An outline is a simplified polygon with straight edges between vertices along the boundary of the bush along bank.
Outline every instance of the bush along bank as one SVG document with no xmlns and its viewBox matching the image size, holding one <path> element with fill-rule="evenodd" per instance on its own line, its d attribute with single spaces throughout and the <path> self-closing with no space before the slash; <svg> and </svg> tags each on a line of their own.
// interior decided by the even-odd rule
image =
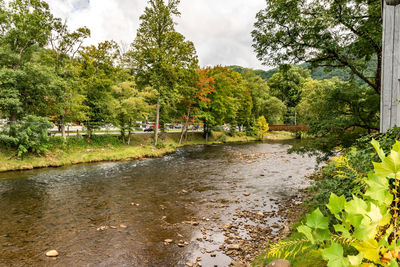
<svg viewBox="0 0 400 267">
<path fill-rule="evenodd" d="M 366 136 L 360 139 L 349 149 L 323 167 L 319 175 L 319 181 L 311 188 L 312 196 L 310 200 L 312 212 L 305 216 L 296 226 L 291 236 L 278 243 L 270 245 L 267 252 L 255 261 L 254 265 L 265 265 L 277 258 L 288 259 L 292 262 L 292 266 L 392 266 L 397 266 L 400 261 L 399 222 L 398 217 L 399 213 L 400 155 L 400 128 L 394 128 L 384 134 L 377 134 Z"/>
</svg>

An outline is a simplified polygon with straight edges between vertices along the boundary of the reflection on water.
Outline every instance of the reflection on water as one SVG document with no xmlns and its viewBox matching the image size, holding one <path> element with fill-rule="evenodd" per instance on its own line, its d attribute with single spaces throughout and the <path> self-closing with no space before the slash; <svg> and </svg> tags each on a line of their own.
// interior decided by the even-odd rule
<svg viewBox="0 0 400 267">
<path fill-rule="evenodd" d="M 227 266 L 231 260 L 220 252 L 215 258 L 199 253 L 203 249 L 218 248 L 223 237 L 217 228 L 230 220 L 235 208 L 248 208 L 273 209 L 269 199 L 277 199 L 295 195 L 297 189 L 307 186 L 304 175 L 311 172 L 315 163 L 313 159 L 287 154 L 288 144 L 276 143 L 201 146 L 179 149 L 176 154 L 153 160 L 83 165 L 62 168 L 0 174 L 0 266 L 132 266 L 181 266 L 201 255 L 203 266 Z M 211 242 L 197 242 L 196 238 L 202 235 L 199 228 L 206 226 L 211 229 L 215 228 Z M 46 258 L 43 253 L 54 248 L 61 254 L 56 260 Z M 228 203 L 226 208 L 217 210 L 210 207 L 210 203 Z M 201 221 L 199 226 L 188 225 L 185 221 Z M 176 245 L 179 239 L 188 244 L 181 248 Z M 164 239 L 173 239 L 175 244 L 165 245 Z M 102 226 L 116 226 L 102 231 L 97 229 Z M 243 192 L 250 192 L 251 196 L 243 200 Z M 246 155 L 260 155 L 248 161 Z M 239 185 L 235 191 L 232 185 Z M 128 227 L 120 228 L 121 223 Z"/>
</svg>

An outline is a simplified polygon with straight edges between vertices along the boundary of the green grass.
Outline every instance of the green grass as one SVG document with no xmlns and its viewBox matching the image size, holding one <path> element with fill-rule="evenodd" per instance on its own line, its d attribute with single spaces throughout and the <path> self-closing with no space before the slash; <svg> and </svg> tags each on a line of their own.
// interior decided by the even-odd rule
<svg viewBox="0 0 400 267">
<path fill-rule="evenodd" d="M 28 155 L 21 159 L 15 157 L 16 151 L 11 149 L 4 148 L 0 149 L 0 172 L 19 170 L 27 170 L 37 168 L 66 166 L 81 163 L 88 163 L 104 161 L 117 161 L 160 157 L 175 152 L 177 147 L 188 145 L 196 145 L 207 144 L 200 133 L 189 133 L 187 141 L 180 145 L 178 144 L 180 135 L 177 133 L 167 133 L 165 139 L 160 141 L 160 146 L 157 148 L 152 145 L 153 142 L 152 133 L 132 135 L 131 145 L 123 145 L 117 136 L 94 136 L 89 142 L 84 138 L 69 137 L 65 143 L 61 137 L 51 138 L 48 152 L 43 156 Z M 225 142 L 245 142 L 254 141 L 255 138 L 243 136 L 244 137 L 231 137 L 227 136 Z M 221 143 L 217 137 L 224 133 L 215 133 L 210 139 L 208 144 Z"/>
</svg>

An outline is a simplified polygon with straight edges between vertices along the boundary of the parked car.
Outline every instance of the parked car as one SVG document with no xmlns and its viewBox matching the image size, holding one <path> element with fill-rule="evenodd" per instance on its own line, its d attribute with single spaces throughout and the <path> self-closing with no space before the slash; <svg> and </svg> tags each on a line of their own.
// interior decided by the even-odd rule
<svg viewBox="0 0 400 267">
<path fill-rule="evenodd" d="M 148 127 L 150 128 L 146 128 L 145 127 L 144 132 L 150 132 L 154 131 L 154 127 Z"/>
</svg>

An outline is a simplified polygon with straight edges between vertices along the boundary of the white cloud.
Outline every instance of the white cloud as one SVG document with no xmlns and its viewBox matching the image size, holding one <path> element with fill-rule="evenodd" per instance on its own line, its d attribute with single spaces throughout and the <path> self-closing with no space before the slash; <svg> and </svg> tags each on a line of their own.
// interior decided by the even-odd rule
<svg viewBox="0 0 400 267">
<path fill-rule="evenodd" d="M 255 68 L 263 68 L 253 52 L 251 33 L 257 12 L 265 7 L 265 0 L 182 0 L 179 8 L 182 14 L 180 18 L 175 19 L 178 24 L 177 29 L 189 40 L 193 41 L 196 47 L 201 66 L 214 65 L 238 65 Z M 71 29 L 85 26 L 91 29 L 92 36 L 88 43 L 92 44 L 112 39 L 118 42 L 130 43 L 134 39 L 139 23 L 139 19 L 148 1 L 141 0 L 47 0 L 54 14 L 67 20 Z"/>
</svg>

